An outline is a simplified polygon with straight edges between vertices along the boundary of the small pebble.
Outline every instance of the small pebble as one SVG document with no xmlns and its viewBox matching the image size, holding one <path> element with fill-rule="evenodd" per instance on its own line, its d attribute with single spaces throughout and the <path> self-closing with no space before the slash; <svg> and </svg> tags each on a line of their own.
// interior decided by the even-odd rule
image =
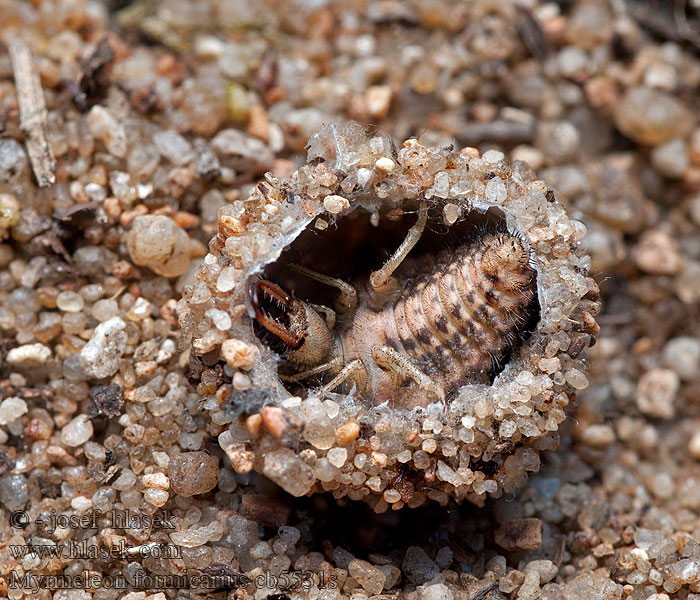
<svg viewBox="0 0 700 600">
<path fill-rule="evenodd" d="M 404 557 L 401 567 L 405 575 L 411 583 L 418 585 L 431 580 L 437 574 L 438 569 L 435 563 L 422 548 L 415 546 L 409 546 Z"/>
<path fill-rule="evenodd" d="M 573 388 L 581 390 L 588 387 L 588 380 L 586 376 L 578 369 L 573 368 L 566 371 L 565 376 L 566 380 Z"/>
<path fill-rule="evenodd" d="M 420 586 L 418 589 L 418 596 L 419 600 L 453 600 L 454 596 L 449 587 L 443 583 L 429 584 L 431 585 Z"/>
<path fill-rule="evenodd" d="M 169 493 L 162 489 L 158 489 L 150 488 L 145 490 L 143 496 L 145 501 L 157 507 L 161 507 L 165 505 L 169 499 Z"/>
<path fill-rule="evenodd" d="M 507 197 L 507 192 L 504 181 L 499 177 L 493 177 L 486 185 L 486 196 L 491 202 L 500 203 L 504 201 Z"/>
<path fill-rule="evenodd" d="M 675 287 L 676 293 L 682 302 L 690 305 L 700 301 L 700 262 L 688 261 L 677 277 Z"/>
<path fill-rule="evenodd" d="M 691 456 L 697 460 L 700 460 L 700 431 L 696 431 L 692 436 L 689 442 L 688 446 L 688 450 Z"/>
<path fill-rule="evenodd" d="M 9 511 L 18 511 L 24 509 L 30 498 L 29 491 L 29 487 L 25 475 L 17 473 L 8 473 L 0 477 L 0 504 L 5 509 Z"/>
<path fill-rule="evenodd" d="M 383 119 L 388 113 L 392 97 L 392 92 L 390 86 L 384 85 L 370 86 L 366 91 L 365 95 L 367 106 L 367 110 L 370 116 L 375 119 Z"/>
<path fill-rule="evenodd" d="M 72 447 L 76 447 L 81 445 L 88 441 L 92 436 L 94 431 L 92 421 L 85 415 L 79 415 L 66 424 L 61 431 L 61 441 L 66 445 Z"/>
<path fill-rule="evenodd" d="M 209 318 L 217 329 L 221 331 L 227 331 L 231 326 L 231 319 L 228 313 L 222 310 L 216 309 L 210 309 L 206 311 L 205 316 Z"/>
<path fill-rule="evenodd" d="M 276 483 L 291 495 L 298 497 L 302 496 L 310 490 L 315 481 L 314 471 L 305 463 L 292 451 L 286 448 L 282 448 L 278 450 L 269 451 L 265 454 L 263 468 L 263 474 Z"/>
<path fill-rule="evenodd" d="M 20 346 L 13 348 L 7 353 L 6 360 L 7 363 L 18 367 L 27 366 L 45 363 L 52 355 L 50 348 L 43 344 L 39 343 L 34 343 Z"/>
<path fill-rule="evenodd" d="M 161 155 L 175 165 L 184 165 L 194 160 L 194 153 L 190 144 L 182 135 L 170 130 L 156 132 L 153 138 L 153 142 Z"/>
<path fill-rule="evenodd" d="M 391 159 L 387 157 L 381 157 L 374 163 L 377 169 L 386 173 L 392 173 L 396 166 L 396 163 Z"/>
<path fill-rule="evenodd" d="M 461 211 L 460 207 L 451 203 L 449 203 L 444 206 L 443 211 L 443 216 L 444 220 L 447 225 L 452 225 L 456 222 L 460 215 Z"/>
<path fill-rule="evenodd" d="M 167 277 L 176 277 L 185 273 L 190 265 L 191 258 L 204 255 L 205 250 L 201 243 L 189 237 L 185 231 L 177 225 L 173 219 L 164 215 L 142 215 L 135 218 L 126 237 L 127 247 L 130 256 L 135 264 L 146 266 L 158 274 Z"/>
<path fill-rule="evenodd" d="M 239 272 L 232 267 L 225 267 L 221 272 L 218 278 L 216 287 L 219 292 L 227 292 L 234 288 L 238 280 Z"/>
<path fill-rule="evenodd" d="M 217 484 L 219 477 L 218 461 L 206 452 L 198 451 L 182 453 L 172 458 L 168 467 L 168 475 L 173 491 L 182 496 L 189 497 L 207 492 L 213 489 Z"/>
<path fill-rule="evenodd" d="M 601 575 L 595 575 L 591 573 L 585 573 L 578 576 L 570 582 L 565 588 L 562 596 L 563 600 L 620 600 L 622 597 L 621 586 L 615 583 L 605 576 Z"/>
<path fill-rule="evenodd" d="M 103 142 L 108 152 L 116 157 L 121 158 L 125 157 L 127 152 L 127 140 L 125 131 L 123 127 L 107 109 L 98 104 L 92 107 L 88 115 L 88 125 L 93 136 L 94 136 Z"/>
<path fill-rule="evenodd" d="M 337 428 L 336 434 L 336 438 L 340 446 L 347 446 L 353 442 L 359 436 L 360 429 L 357 423 L 349 422 Z"/>
<path fill-rule="evenodd" d="M 327 454 L 328 461 L 334 466 L 338 468 L 342 467 L 345 463 L 347 459 L 348 451 L 344 448 L 331 448 Z"/>
<path fill-rule="evenodd" d="M 676 242 L 665 233 L 658 230 L 650 230 L 643 234 L 638 244 L 633 248 L 632 255 L 635 262 L 640 269 L 648 273 L 663 275 L 672 275 L 678 272 L 681 267 L 681 259 L 679 255 Z"/>
<path fill-rule="evenodd" d="M 203 35 L 195 38 L 194 51 L 198 58 L 206 60 L 216 59 L 224 52 L 225 44 L 223 41 L 212 35 Z"/>
<path fill-rule="evenodd" d="M 74 313 L 79 312 L 84 309 L 84 300 L 78 293 L 71 291 L 61 291 L 56 298 L 56 305 L 59 310 L 66 312 L 70 312 Z"/>
<path fill-rule="evenodd" d="M 84 496 L 77 496 L 71 500 L 71 507 L 80 513 L 84 512 L 92 507 L 92 501 L 88 498 Z"/>
<path fill-rule="evenodd" d="M 163 473 L 157 472 L 159 473 L 145 474 L 142 477 L 142 481 L 145 487 L 150 488 L 157 488 L 163 490 L 169 489 L 170 485 L 170 481 L 168 477 Z"/>
<path fill-rule="evenodd" d="M 362 168 L 358 169 L 357 174 L 357 180 L 359 187 L 363 187 L 371 181 L 373 174 L 372 169 Z"/>
<path fill-rule="evenodd" d="M 651 154 L 651 163 L 658 172 L 665 177 L 673 179 L 678 179 L 682 177 L 689 166 L 689 159 L 686 145 L 684 141 L 680 139 L 675 139 L 655 148 Z"/>
<path fill-rule="evenodd" d="M 644 373 L 640 379 L 637 388 L 637 405 L 642 412 L 652 417 L 668 419 L 675 415 L 675 400 L 680 384 L 678 373 L 670 369 L 655 368 Z"/>
<path fill-rule="evenodd" d="M 541 519 L 531 518 L 526 518 L 507 522 L 500 525 L 496 530 L 494 536 L 494 541 L 500 546 L 508 551 L 525 550 L 536 550 L 540 548 L 542 544 L 542 537 L 543 525 Z"/>
<path fill-rule="evenodd" d="M 233 377 L 232 381 L 234 388 L 238 391 L 244 391 L 250 389 L 252 384 L 250 378 L 246 375 L 240 372 L 236 372 Z"/>
<path fill-rule="evenodd" d="M 227 159 L 237 168 L 254 172 L 262 172 L 271 167 L 274 161 L 274 155 L 270 147 L 261 140 L 235 129 L 223 129 L 216 134 L 210 143 L 211 147 L 223 160 Z"/>
<path fill-rule="evenodd" d="M 99 202 L 103 202 L 106 198 L 106 192 L 104 187 L 96 183 L 89 183 L 83 188 L 88 197 L 90 201 Z"/>
<path fill-rule="evenodd" d="M 10 138 L 0 139 L 0 181 L 9 182 L 21 176 L 27 165 L 27 156 L 24 149 L 21 144 L 14 139 Z"/>
<path fill-rule="evenodd" d="M 615 122 L 620 131 L 636 142 L 653 146 L 661 145 L 675 138 L 683 138 L 690 133 L 695 124 L 695 118 L 690 110 L 673 96 L 662 91 L 641 86 L 628 89 L 615 110 Z"/>
<path fill-rule="evenodd" d="M 248 124 L 246 129 L 247 133 L 262 140 L 266 143 L 270 141 L 270 120 L 267 112 L 261 105 L 252 105 L 248 112 Z"/>
<path fill-rule="evenodd" d="M 366 561 L 357 559 L 353 559 L 348 566 L 349 575 L 355 579 L 368 593 L 373 596 L 379 594 L 383 590 L 386 579 L 384 573 Z"/>
<path fill-rule="evenodd" d="M 231 367 L 248 371 L 252 369 L 257 359 L 259 352 L 257 348 L 239 339 L 228 339 L 223 342 L 221 346 L 221 356 Z"/>
<path fill-rule="evenodd" d="M 99 299 L 93 305 L 91 311 L 93 317 L 99 322 L 103 322 L 118 316 L 119 312 L 119 308 L 115 299 Z"/>
<path fill-rule="evenodd" d="M 581 432 L 581 440 L 586 444 L 593 447 L 606 447 L 615 441 L 615 434 L 612 428 L 607 425 L 589 425 Z"/>
<path fill-rule="evenodd" d="M 119 317 L 114 317 L 96 326 L 89 341 L 85 344 L 80 352 L 80 364 L 85 374 L 89 377 L 100 379 L 113 375 L 119 367 L 119 362 L 126 348 L 127 341 L 126 326 L 125 322 Z"/>
<path fill-rule="evenodd" d="M 700 559 L 696 558 L 684 558 L 674 563 L 669 565 L 664 569 L 670 580 L 675 583 L 682 584 L 694 584 L 700 581 Z"/>
<path fill-rule="evenodd" d="M 349 201 L 345 198 L 341 196 L 337 195 L 329 195 L 324 198 L 323 203 L 325 210 L 332 214 L 338 214 L 346 210 L 350 207 Z"/>
<path fill-rule="evenodd" d="M 683 381 L 691 381 L 697 378 L 700 374 L 700 340 L 696 338 L 688 336 L 684 336 L 670 339 L 664 348 L 663 355 L 665 365 L 676 372 Z"/>
<path fill-rule="evenodd" d="M 574 161 L 579 151 L 581 136 L 577 128 L 570 121 L 544 121 L 538 127 L 536 139 L 536 147 L 543 151 L 547 163 L 559 164 Z"/>
<path fill-rule="evenodd" d="M 492 164 L 496 164 L 504 160 L 505 160 L 505 156 L 503 152 L 496 150 L 489 150 L 483 153 L 482 158 L 486 163 Z"/>
<path fill-rule="evenodd" d="M 553 580 L 556 576 L 559 570 L 558 566 L 550 560 L 542 559 L 540 560 L 533 560 L 526 564 L 524 571 L 527 575 L 528 572 L 538 572 L 540 584 L 545 584 Z"/>
<path fill-rule="evenodd" d="M 26 403 L 23 399 L 16 397 L 9 397 L 0 402 L 0 425 L 7 425 L 28 412 L 28 408 Z"/>
</svg>

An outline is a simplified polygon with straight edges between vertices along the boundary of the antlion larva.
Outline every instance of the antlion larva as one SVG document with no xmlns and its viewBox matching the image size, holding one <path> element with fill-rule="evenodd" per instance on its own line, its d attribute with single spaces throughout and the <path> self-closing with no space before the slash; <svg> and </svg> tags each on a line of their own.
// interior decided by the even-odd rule
<svg viewBox="0 0 700 600">
<path fill-rule="evenodd" d="M 266 280 L 253 283 L 252 304 L 259 322 L 274 337 L 271 345 L 292 363 L 307 370 L 292 379 L 297 380 L 326 371 L 341 373 L 322 389 L 329 391 L 350 379 L 377 404 L 384 403 L 409 408 L 447 397 L 454 390 L 468 383 L 487 383 L 516 344 L 520 334 L 536 312 L 536 273 L 529 263 L 529 252 L 519 237 L 507 232 L 488 234 L 449 253 L 423 260 L 420 274 L 392 284 L 394 291 L 383 291 L 384 284 L 375 282 L 381 270 L 373 274 L 368 285 L 360 280 L 357 285 L 359 304 L 342 316 L 333 333 L 313 307 Z M 422 231 L 426 218 L 422 215 L 417 226 Z M 305 268 L 305 275 L 318 276 Z"/>
<path fill-rule="evenodd" d="M 486 496 L 513 492 L 539 467 L 538 451 L 556 448 L 558 427 L 567 417 L 565 407 L 587 383 L 587 348 L 596 337 L 597 285 L 588 275 L 591 260 L 578 250 L 586 227 L 570 217 L 545 184 L 521 163 L 508 164 L 501 152 L 424 146 L 412 138 L 397 148 L 388 136 L 353 124 L 343 128 L 329 125 L 310 139 L 307 162 L 287 179 L 267 175 L 247 197 L 220 208 L 218 235 L 212 240 L 194 285 L 186 287 L 179 305 L 184 341 L 192 340 L 192 381 L 198 382 L 211 427 L 236 472 L 258 471 L 295 496 L 317 492 L 366 501 L 378 511 L 457 499 L 483 503 Z M 227 340 L 256 357 L 244 365 L 220 350 Z M 222 331 L 212 319 L 221 311 L 229 313 L 231 326 Z"/>
</svg>

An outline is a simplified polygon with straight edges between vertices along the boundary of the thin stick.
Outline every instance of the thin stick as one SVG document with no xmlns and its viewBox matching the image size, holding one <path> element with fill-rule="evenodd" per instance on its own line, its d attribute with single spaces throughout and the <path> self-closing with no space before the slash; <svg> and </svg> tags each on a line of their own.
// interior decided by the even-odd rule
<svg viewBox="0 0 700 600">
<path fill-rule="evenodd" d="M 47 113 L 45 101 L 38 73 L 34 66 L 31 51 L 27 45 L 19 39 L 11 40 L 8 48 L 13 68 L 20 114 L 20 126 L 25 135 L 25 143 L 39 187 L 46 187 L 52 185 L 55 181 L 55 160 L 47 140 Z"/>
</svg>

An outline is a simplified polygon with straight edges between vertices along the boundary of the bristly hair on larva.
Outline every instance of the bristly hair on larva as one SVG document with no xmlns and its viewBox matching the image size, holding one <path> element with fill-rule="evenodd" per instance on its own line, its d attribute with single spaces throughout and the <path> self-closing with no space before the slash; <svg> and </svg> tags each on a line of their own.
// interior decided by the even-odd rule
<svg viewBox="0 0 700 600">
<path fill-rule="evenodd" d="M 392 323 L 385 325 L 387 332 L 395 327 L 400 348 L 414 361 L 424 364 L 426 374 L 441 384 L 447 393 L 467 383 L 487 383 L 495 376 L 519 341 L 536 308 L 536 272 L 529 266 L 529 253 L 519 237 L 500 232 L 480 236 L 477 243 L 463 245 L 447 258 L 437 262 L 432 270 L 407 283 L 402 294 L 393 305 L 390 315 Z"/>
<path fill-rule="evenodd" d="M 211 427 L 220 427 L 219 443 L 237 472 L 259 471 L 295 497 L 317 492 L 370 503 L 376 511 L 420 506 L 432 499 L 444 505 L 450 497 L 482 504 L 487 494 L 497 496 L 514 492 L 539 465 L 538 452 L 556 448 L 558 427 L 567 419 L 566 406 L 588 385 L 586 348 L 594 343 L 599 330 L 594 318 L 600 309 L 597 284 L 588 275 L 589 260 L 580 252 L 585 226 L 572 218 L 531 170 L 508 164 L 499 152 L 424 146 L 415 139 L 405 141 L 396 152 L 389 136 L 355 127 L 328 126 L 309 140 L 307 163 L 286 179 L 270 175 L 248 196 L 220 209 L 217 234 L 198 273 L 196 286 L 186 286 L 179 308 L 184 343 L 192 343 L 190 379 L 206 397 L 203 408 L 211 417 Z M 210 308 L 229 312 L 232 326 L 225 331 L 218 328 Z M 228 408 L 227 397 L 246 406 Z M 212 296 L 203 302 L 202 285 Z"/>
<path fill-rule="evenodd" d="M 502 369 L 536 314 L 536 271 L 531 267 L 529 247 L 519 235 L 510 232 L 503 222 L 478 226 L 457 249 L 419 258 L 421 269 L 409 276 L 397 277 L 393 293 L 378 292 L 361 279 L 354 284 L 359 296 L 357 306 L 340 316 L 336 328 L 327 331 L 311 306 L 270 281 L 258 280 L 250 290 L 256 317 L 256 328 L 271 348 L 297 368 L 288 377 L 296 382 L 305 377 L 298 372 L 316 375 L 324 373 L 334 388 L 354 383 L 373 404 L 388 402 L 407 408 L 449 398 L 452 392 L 467 383 L 488 383 Z M 339 371 L 346 375 L 340 380 L 331 377 Z"/>
</svg>

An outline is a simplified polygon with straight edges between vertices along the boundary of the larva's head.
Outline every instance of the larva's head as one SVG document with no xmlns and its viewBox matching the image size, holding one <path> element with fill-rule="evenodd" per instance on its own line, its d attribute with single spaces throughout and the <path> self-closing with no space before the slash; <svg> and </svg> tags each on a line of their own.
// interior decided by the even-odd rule
<svg viewBox="0 0 700 600">
<path fill-rule="evenodd" d="M 291 362 L 309 366 L 322 363 L 330 353 L 333 342 L 331 333 L 325 321 L 312 307 L 287 293 L 277 285 L 267 280 L 260 280 L 255 282 L 251 288 L 251 302 L 257 321 L 273 338 L 273 347 Z"/>
<path fill-rule="evenodd" d="M 534 280 L 536 273 L 529 263 L 529 252 L 518 237 L 507 233 L 501 233 L 493 235 L 487 235 L 482 240 L 485 247 L 482 257 L 482 269 L 485 275 L 492 279 L 496 287 L 509 290 L 518 290 L 530 285 Z"/>
</svg>

